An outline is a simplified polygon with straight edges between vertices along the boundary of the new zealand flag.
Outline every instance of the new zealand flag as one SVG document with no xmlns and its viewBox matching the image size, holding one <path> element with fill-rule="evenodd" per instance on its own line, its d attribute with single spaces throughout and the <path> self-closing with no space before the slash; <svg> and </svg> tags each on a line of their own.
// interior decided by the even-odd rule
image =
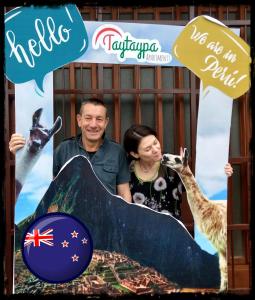
<svg viewBox="0 0 255 300">
<path fill-rule="evenodd" d="M 70 281 L 82 274 L 90 263 L 93 252 L 93 242 L 90 233 L 84 224 L 76 218 L 70 215 L 63 213 L 49 213 L 36 219 L 27 229 L 22 240 L 22 251 L 23 259 L 27 267 L 34 275 L 43 280 L 52 283 L 62 283 Z"/>
</svg>

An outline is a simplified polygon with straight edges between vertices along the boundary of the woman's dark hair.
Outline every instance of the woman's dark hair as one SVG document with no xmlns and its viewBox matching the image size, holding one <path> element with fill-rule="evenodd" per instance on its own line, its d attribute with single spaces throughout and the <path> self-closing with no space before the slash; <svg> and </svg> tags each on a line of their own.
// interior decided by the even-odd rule
<svg viewBox="0 0 255 300">
<path fill-rule="evenodd" d="M 157 136 L 156 131 L 151 128 L 145 125 L 133 125 L 128 129 L 127 129 L 124 135 L 123 144 L 124 148 L 128 155 L 129 153 L 133 151 L 135 153 L 139 152 L 138 151 L 138 148 L 142 138 L 151 135 Z"/>
</svg>

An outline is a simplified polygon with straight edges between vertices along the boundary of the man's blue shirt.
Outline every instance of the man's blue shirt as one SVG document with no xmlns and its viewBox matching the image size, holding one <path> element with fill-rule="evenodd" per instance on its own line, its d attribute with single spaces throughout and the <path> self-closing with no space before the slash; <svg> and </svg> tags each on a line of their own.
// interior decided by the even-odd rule
<svg viewBox="0 0 255 300">
<path fill-rule="evenodd" d="M 90 161 L 97 176 L 111 193 L 116 194 L 116 186 L 123 183 L 128 183 L 130 179 L 130 174 L 125 152 L 123 148 L 118 144 L 110 140 L 105 136 L 103 142 L 100 147 L 91 158 L 88 152 L 83 148 L 81 134 L 78 136 L 64 140 L 54 151 L 53 168 L 53 176 L 55 177 L 58 173 L 63 165 L 70 159 L 74 156 L 79 155 L 83 155 L 87 157 Z"/>
</svg>

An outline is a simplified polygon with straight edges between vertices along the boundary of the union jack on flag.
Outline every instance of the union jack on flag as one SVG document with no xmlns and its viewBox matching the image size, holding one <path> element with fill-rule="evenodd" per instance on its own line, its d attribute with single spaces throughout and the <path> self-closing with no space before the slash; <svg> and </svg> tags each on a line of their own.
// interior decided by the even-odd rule
<svg viewBox="0 0 255 300">
<path fill-rule="evenodd" d="M 37 228 L 33 229 L 32 233 L 28 232 L 26 235 L 24 243 L 24 246 L 27 246 L 31 244 L 32 242 L 34 247 L 40 247 L 41 245 L 41 243 L 43 243 L 49 246 L 53 246 L 53 242 L 50 241 L 53 240 L 53 234 L 51 234 L 53 231 L 53 229 L 48 229 L 41 233 L 40 234 L 40 229 L 35 229 Z"/>
</svg>

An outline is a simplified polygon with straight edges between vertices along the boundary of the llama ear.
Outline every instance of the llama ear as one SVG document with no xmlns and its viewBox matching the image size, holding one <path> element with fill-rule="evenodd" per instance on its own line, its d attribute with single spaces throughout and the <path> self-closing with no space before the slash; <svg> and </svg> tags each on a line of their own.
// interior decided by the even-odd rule
<svg viewBox="0 0 255 300">
<path fill-rule="evenodd" d="M 186 166 L 188 165 L 188 161 L 189 155 L 187 148 L 184 148 L 183 157 L 183 165 Z"/>
<path fill-rule="evenodd" d="M 180 156 L 183 157 L 183 149 L 184 148 L 180 147 Z"/>
</svg>

